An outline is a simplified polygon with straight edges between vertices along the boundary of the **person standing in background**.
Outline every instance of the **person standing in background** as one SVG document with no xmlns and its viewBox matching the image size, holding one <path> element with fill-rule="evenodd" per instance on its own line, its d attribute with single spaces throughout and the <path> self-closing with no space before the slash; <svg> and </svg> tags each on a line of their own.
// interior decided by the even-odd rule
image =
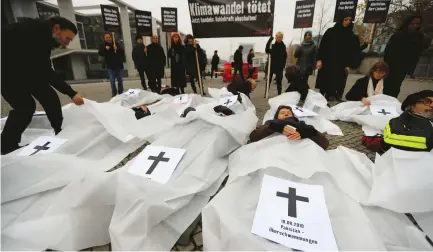
<svg viewBox="0 0 433 252">
<path fill-rule="evenodd" d="M 313 40 L 312 39 L 312 32 L 307 30 L 304 34 L 304 39 L 300 46 L 296 49 L 296 51 L 294 55 L 297 59 L 296 65 L 298 66 L 300 73 L 301 78 L 305 80 L 308 84 L 308 79 L 310 74 L 312 74 L 314 69 L 315 69 L 317 48 Z"/>
<path fill-rule="evenodd" d="M 110 33 L 105 33 L 104 38 L 104 42 L 99 48 L 98 55 L 104 58 L 111 86 L 112 93 L 112 97 L 117 95 L 123 93 L 123 71 L 124 67 L 123 64 L 125 61 L 125 53 L 122 47 L 118 44 L 114 44 L 112 36 Z M 115 82 L 117 78 L 118 85 L 117 88 Z"/>
<path fill-rule="evenodd" d="M 152 35 L 152 43 L 148 45 L 146 49 L 148 61 L 149 61 L 148 70 L 147 74 L 149 79 L 149 86 L 152 91 L 159 94 L 161 91 L 161 79 L 164 77 L 166 61 L 166 56 L 162 47 L 159 43 L 159 39 L 157 35 Z"/>
<path fill-rule="evenodd" d="M 384 61 L 389 65 L 390 71 L 384 82 L 384 94 L 395 97 L 398 96 L 403 81 L 408 74 L 414 78 L 413 73 L 423 49 L 428 48 L 429 44 L 425 43 L 423 34 L 420 30 L 420 27 L 423 20 L 421 16 L 409 16 L 403 23 L 398 31 L 393 35 L 391 37 L 386 46 L 384 54 Z"/>
<path fill-rule="evenodd" d="M 169 56 L 171 64 L 170 63 L 171 69 L 171 87 L 178 89 L 180 94 L 185 94 L 184 89 L 186 86 L 186 81 L 184 61 L 183 59 L 185 51 L 185 48 L 178 33 L 173 33 L 171 37 L 171 47 L 169 50 Z"/>
<path fill-rule="evenodd" d="M 242 80 L 244 81 L 243 70 L 243 64 L 242 53 L 243 47 L 242 45 L 235 51 L 234 56 L 234 65 L 233 80 L 234 80 L 237 73 L 239 72 L 239 74 Z"/>
<path fill-rule="evenodd" d="M 271 55 L 271 59 L 270 66 L 271 70 L 270 73 L 269 80 L 271 83 L 274 73 L 276 76 L 276 78 L 278 95 L 280 95 L 282 91 L 282 85 L 283 71 L 286 63 L 287 55 L 286 47 L 283 41 L 283 32 L 277 32 L 276 37 L 276 42 L 272 45 L 272 49 L 270 46 L 274 38 L 270 37 L 266 45 L 266 53 Z"/>
<path fill-rule="evenodd" d="M 211 63 L 212 67 L 211 72 L 211 78 L 213 78 L 213 74 L 215 73 L 215 78 L 217 78 L 217 74 L 215 72 L 219 71 L 218 70 L 218 65 L 220 61 L 220 59 L 218 55 L 218 51 L 216 50 L 215 49 L 214 53 Z"/>
<path fill-rule="evenodd" d="M 136 36 L 136 41 L 137 43 L 133 49 L 132 53 L 132 57 L 136 68 L 139 74 L 141 82 L 141 84 L 144 90 L 147 90 L 145 75 L 144 75 L 147 68 L 147 57 L 145 51 L 146 48 L 143 42 L 143 40 L 141 36 Z"/>
<path fill-rule="evenodd" d="M 184 62 L 185 68 L 190 80 L 191 85 L 191 89 L 192 87 L 194 93 L 197 93 L 197 91 L 194 80 L 198 77 L 197 63 L 196 56 L 197 45 L 192 35 L 188 34 L 185 39 L 185 53 Z"/>
<path fill-rule="evenodd" d="M 62 130 L 63 115 L 59 98 L 53 87 L 61 93 L 69 96 L 74 104 L 79 105 L 84 103 L 82 96 L 75 91 L 62 79 L 56 73 L 52 67 L 50 57 L 52 48 L 66 47 L 74 38 L 77 33 L 77 27 L 69 20 L 62 17 L 53 17 L 46 21 L 31 19 L 16 23 L 2 25 L 2 63 L 1 68 L 2 80 L 1 93 L 5 101 L 12 107 L 1 134 L 1 154 L 5 155 L 20 148 L 21 136 L 32 120 L 36 107 L 35 99 L 41 104 L 56 135 Z M 29 45 L 29 38 L 33 39 Z"/>
<path fill-rule="evenodd" d="M 247 79 L 253 78 L 252 77 L 255 70 L 255 68 L 253 66 L 253 59 L 255 55 L 254 52 L 253 48 L 252 50 L 251 48 L 247 57 L 248 67 L 248 75 Z"/>
<path fill-rule="evenodd" d="M 319 70 L 316 82 L 316 88 L 320 89 L 320 93 L 328 100 L 336 100 L 341 101 L 344 91 L 346 82 L 345 79 L 345 74 L 349 72 L 351 67 L 358 64 L 359 58 L 359 42 L 356 38 L 353 32 L 352 13 L 349 11 L 342 12 L 340 20 L 331 28 L 326 31 L 321 41 L 317 56 L 317 61 L 316 66 Z"/>
</svg>

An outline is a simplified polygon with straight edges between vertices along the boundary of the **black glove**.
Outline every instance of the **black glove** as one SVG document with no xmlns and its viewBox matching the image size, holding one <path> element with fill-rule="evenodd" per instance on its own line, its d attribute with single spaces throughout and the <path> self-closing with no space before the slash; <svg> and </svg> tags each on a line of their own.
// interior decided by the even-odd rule
<svg viewBox="0 0 433 252">
<path fill-rule="evenodd" d="M 225 106 L 219 105 L 215 107 L 214 106 L 214 111 L 217 113 L 221 113 L 227 116 L 235 114 L 232 110 Z"/>
<path fill-rule="evenodd" d="M 274 39 L 274 37 L 272 35 L 269 39 L 269 41 L 275 40 Z"/>
<path fill-rule="evenodd" d="M 192 111 L 196 111 L 196 109 L 192 107 L 189 107 L 185 109 L 181 116 L 182 117 L 186 117 L 188 113 Z"/>
</svg>

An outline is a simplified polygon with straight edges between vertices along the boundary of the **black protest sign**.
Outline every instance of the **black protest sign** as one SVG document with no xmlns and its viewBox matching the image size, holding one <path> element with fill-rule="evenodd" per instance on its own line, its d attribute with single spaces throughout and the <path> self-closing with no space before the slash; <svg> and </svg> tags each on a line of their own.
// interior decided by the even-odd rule
<svg viewBox="0 0 433 252">
<path fill-rule="evenodd" d="M 353 20 L 355 19 L 357 4 L 358 1 L 356 0 L 337 0 L 336 5 L 334 16 L 334 20 L 332 21 L 336 22 L 340 21 L 342 13 L 344 12 L 348 12 L 349 11 Z"/>
<path fill-rule="evenodd" d="M 121 30 L 120 15 L 118 8 L 118 7 L 106 5 L 101 5 L 101 9 L 103 22 L 105 31 L 114 32 L 120 32 Z"/>
<path fill-rule="evenodd" d="M 273 32 L 273 27 L 275 0 L 260 1 L 254 0 L 242 0 L 238 1 L 230 0 L 188 0 L 193 33 L 195 37 L 200 38 L 233 37 L 248 37 L 271 36 Z"/>
<path fill-rule="evenodd" d="M 391 0 L 369 0 L 366 7 L 363 23 L 385 23 L 386 21 L 387 16 Z"/>
<path fill-rule="evenodd" d="M 165 32 L 176 32 L 178 31 L 177 18 L 177 8 L 167 8 L 163 7 L 161 8 L 162 26 L 162 31 Z"/>
<path fill-rule="evenodd" d="M 151 12 L 145 11 L 135 10 L 135 19 L 136 25 L 137 35 L 142 36 L 152 36 L 153 32 L 152 31 L 152 17 Z"/>
<path fill-rule="evenodd" d="M 294 23 L 294 27 L 292 28 L 307 28 L 312 27 L 314 14 L 315 4 L 315 0 L 308 0 L 304 1 L 297 1 L 296 3 L 295 12 Z"/>
</svg>

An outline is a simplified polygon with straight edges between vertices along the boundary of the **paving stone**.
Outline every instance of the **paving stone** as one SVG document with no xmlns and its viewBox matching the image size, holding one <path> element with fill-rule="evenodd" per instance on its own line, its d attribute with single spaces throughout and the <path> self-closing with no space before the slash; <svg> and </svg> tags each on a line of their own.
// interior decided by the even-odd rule
<svg viewBox="0 0 433 252">
<path fill-rule="evenodd" d="M 196 246 L 201 246 L 203 245 L 203 241 L 202 232 L 200 232 L 198 233 L 193 236 L 193 240 L 194 240 Z"/>
</svg>

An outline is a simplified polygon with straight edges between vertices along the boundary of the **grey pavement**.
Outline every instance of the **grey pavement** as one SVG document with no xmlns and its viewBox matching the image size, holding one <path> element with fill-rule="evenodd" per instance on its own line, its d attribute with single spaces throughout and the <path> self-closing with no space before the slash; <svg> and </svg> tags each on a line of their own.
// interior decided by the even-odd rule
<svg viewBox="0 0 433 252">
<path fill-rule="evenodd" d="M 375 154 L 368 151 L 365 147 L 361 145 L 361 137 L 363 133 L 360 126 L 356 124 L 338 121 L 334 121 L 340 127 L 345 136 L 327 136 L 330 142 L 330 149 L 334 149 L 340 145 L 365 153 L 373 161 Z M 201 215 L 196 220 L 185 232 L 173 248 L 172 251 L 199 251 L 203 249 L 203 243 L 201 227 Z M 100 102 L 108 101 L 111 97 L 110 85 L 107 81 L 97 83 L 90 83 L 76 84 L 72 85 L 74 89 L 80 93 L 86 98 Z M 259 118 L 259 125 L 265 113 L 269 108 L 267 101 L 264 97 L 265 79 L 264 81 L 262 73 L 259 77 L 256 90 L 251 94 L 251 99 L 256 108 L 257 115 Z M 403 84 L 400 94 L 398 98 L 401 101 L 406 98 L 408 94 L 427 89 L 433 89 L 433 81 L 429 80 L 418 80 L 406 79 Z M 222 82 L 221 78 L 211 80 L 208 76 L 204 83 L 205 88 L 209 87 L 220 88 L 228 84 Z M 141 152 L 145 145 L 129 155 L 111 170 L 114 170 L 121 167 Z M 134 78 L 132 79 L 126 79 L 124 85 L 126 90 L 129 88 L 141 88 L 140 82 Z M 350 74 L 347 81 L 346 92 L 350 89 L 358 78 L 362 77 L 362 75 Z M 2 98 L 1 103 L 1 117 L 7 116 L 10 107 Z M 92 251 L 107 251 L 112 249 L 108 243 L 107 245 L 85 249 Z M 69 97 L 59 94 L 62 105 L 70 103 Z M 276 85 L 271 84 L 270 97 L 277 96 Z M 315 76 L 310 76 L 309 83 L 310 87 L 314 89 L 315 80 Z M 287 86 L 287 82 L 283 79 L 283 91 Z M 189 85 L 185 92 L 192 92 Z M 41 106 L 37 103 L 37 110 L 42 110 Z M 171 81 L 164 79 L 163 84 Z"/>
</svg>

